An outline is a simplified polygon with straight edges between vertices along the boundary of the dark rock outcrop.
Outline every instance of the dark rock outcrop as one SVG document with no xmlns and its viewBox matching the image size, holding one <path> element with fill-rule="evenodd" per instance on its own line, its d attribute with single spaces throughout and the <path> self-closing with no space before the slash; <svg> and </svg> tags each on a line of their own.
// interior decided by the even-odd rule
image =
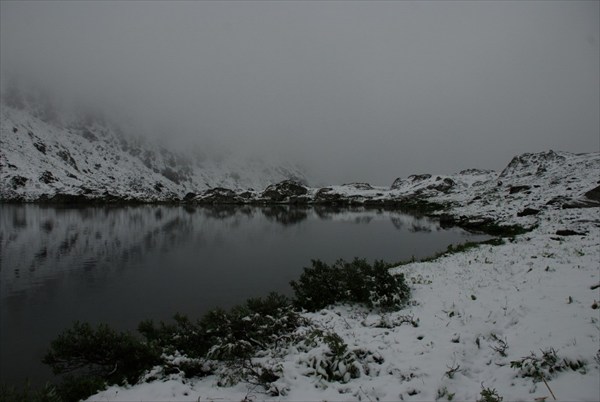
<svg viewBox="0 0 600 402">
<path fill-rule="evenodd" d="M 562 204 L 562 209 L 581 208 L 587 208 L 600 207 L 600 186 L 598 186 L 588 191 L 580 198 L 576 199 L 572 199 Z"/>
<path fill-rule="evenodd" d="M 16 189 L 23 186 L 27 183 L 28 179 L 28 178 L 22 176 L 18 176 L 18 175 L 12 177 L 10 182 L 13 189 Z"/>
<path fill-rule="evenodd" d="M 556 231 L 556 235 L 563 236 L 574 236 L 578 235 L 580 236 L 584 236 L 587 234 L 580 232 L 575 231 L 568 229 L 562 229 Z"/>
<path fill-rule="evenodd" d="M 291 180 L 284 180 L 284 181 L 268 186 L 261 195 L 261 198 L 267 201 L 277 202 L 292 201 L 301 201 L 308 192 L 307 188 L 298 182 Z M 307 196 L 305 201 L 308 201 Z"/>
<path fill-rule="evenodd" d="M 441 179 L 440 177 L 440 180 L 436 181 L 437 182 L 427 187 L 427 189 L 431 189 L 442 192 L 446 193 L 447 192 L 457 184 L 452 179 L 448 178 Z"/>
<path fill-rule="evenodd" d="M 540 210 L 528 207 L 517 213 L 517 216 L 520 217 L 535 215 L 537 215 L 540 211 Z"/>
<path fill-rule="evenodd" d="M 341 194 L 334 192 L 332 188 L 326 187 L 318 190 L 315 195 L 314 200 L 314 204 L 329 205 L 344 205 L 349 203 L 348 197 L 345 197 Z"/>
<path fill-rule="evenodd" d="M 600 186 L 598 186 L 593 189 L 585 193 L 584 196 L 588 199 L 595 201 L 600 202 Z"/>
<path fill-rule="evenodd" d="M 510 186 L 509 189 L 509 193 L 511 194 L 515 194 L 521 192 L 523 192 L 531 189 L 532 188 L 528 185 L 518 185 L 516 186 Z"/>
<path fill-rule="evenodd" d="M 58 181 L 58 179 L 49 171 L 44 171 L 38 180 L 46 184 L 49 184 Z"/>
</svg>

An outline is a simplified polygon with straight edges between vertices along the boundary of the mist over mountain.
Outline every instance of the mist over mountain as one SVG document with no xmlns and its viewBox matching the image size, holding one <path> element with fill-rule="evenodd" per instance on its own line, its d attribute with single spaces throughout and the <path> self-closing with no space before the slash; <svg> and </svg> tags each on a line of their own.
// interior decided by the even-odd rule
<svg viewBox="0 0 600 402">
<path fill-rule="evenodd" d="M 278 158 L 303 165 L 321 185 L 362 181 L 386 186 L 397 177 L 429 171 L 456 172 L 467 167 L 499 169 L 515 154 L 551 149 L 585 153 L 599 150 L 600 108 L 599 4 L 591 2 L 302 2 L 5 2 L 0 3 L 0 79 L 3 93 L 14 75 L 25 85 L 36 84 L 94 110 L 108 109 L 131 120 L 141 135 L 159 138 L 169 145 L 187 149 L 191 144 L 234 155 Z"/>
<path fill-rule="evenodd" d="M 188 192 L 196 192 L 216 187 L 225 187 L 236 190 L 260 190 L 272 183 L 288 179 L 306 182 L 303 171 L 288 161 L 273 156 L 269 158 L 252 157 L 250 153 L 242 155 L 197 143 L 178 148 L 162 136 L 151 135 L 141 126 L 119 122 L 99 110 L 61 108 L 41 92 L 24 92 L 14 89 L 6 93 L 1 102 L 0 153 L 0 197 L 6 200 L 40 200 L 57 195 L 78 195 L 92 199 L 101 198 L 108 201 L 115 198 L 154 201 L 182 199 Z"/>
</svg>

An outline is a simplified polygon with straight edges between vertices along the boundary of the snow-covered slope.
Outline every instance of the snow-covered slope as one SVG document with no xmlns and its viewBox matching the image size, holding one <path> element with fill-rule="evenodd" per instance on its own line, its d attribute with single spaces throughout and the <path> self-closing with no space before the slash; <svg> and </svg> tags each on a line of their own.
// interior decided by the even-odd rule
<svg viewBox="0 0 600 402">
<path fill-rule="evenodd" d="M 345 383 L 324 380 L 311 374 L 306 362 L 312 359 L 326 359 L 330 352 L 325 344 L 307 351 L 293 345 L 263 352 L 251 359 L 251 363 L 277 368 L 280 375 L 272 384 L 280 393 L 275 397 L 256 384 L 242 381 L 232 386 L 219 386 L 219 375 L 187 379 L 181 373 L 152 377 L 161 370 L 148 374 L 148 381 L 125 387 L 112 386 L 88 399 L 95 401 L 164 400 L 281 400 L 446 401 L 504 400 L 509 401 L 600 401 L 600 318 L 598 314 L 600 295 L 600 206 L 599 200 L 600 154 L 576 154 L 550 151 L 516 157 L 502 173 L 468 171 L 449 176 L 423 176 L 397 180 L 393 189 L 372 189 L 363 184 L 332 187 L 326 193 L 349 197 L 392 199 L 396 197 L 418 197 L 446 205 L 445 214 L 468 219 L 486 218 L 498 223 L 520 224 L 533 229 L 528 233 L 505 239 L 498 245 L 481 245 L 459 253 L 449 253 L 431 261 L 410 263 L 391 270 L 397 273 L 403 273 L 412 285 L 412 302 L 405 309 L 389 313 L 370 311 L 356 305 L 338 305 L 304 315 L 314 326 L 338 335 L 360 362 L 360 376 Z M 483 399 L 486 392 L 496 392 L 497 399 Z"/>
<path fill-rule="evenodd" d="M 0 152 L 0 200 L 19 200 L 30 201 L 52 197 L 56 194 L 69 194 L 101 199 L 107 197 L 148 201 L 166 201 L 184 197 L 189 192 L 199 192 L 208 188 L 219 186 L 240 190 L 251 188 L 260 190 L 272 183 L 287 179 L 304 180 L 302 171 L 288 163 L 276 163 L 258 159 L 225 158 L 220 160 L 208 157 L 200 148 L 182 152 L 174 152 L 131 133 L 103 119 L 71 118 L 62 121 L 38 118 L 29 108 L 17 109 L 1 103 Z"/>
</svg>

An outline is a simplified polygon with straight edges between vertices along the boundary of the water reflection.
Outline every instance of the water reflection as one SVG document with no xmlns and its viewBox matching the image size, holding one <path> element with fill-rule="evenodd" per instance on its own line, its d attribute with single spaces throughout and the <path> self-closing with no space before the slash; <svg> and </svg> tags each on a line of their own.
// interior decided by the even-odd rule
<svg viewBox="0 0 600 402">
<path fill-rule="evenodd" d="M 429 255 L 472 236 L 460 230 L 443 230 L 435 221 L 385 210 L 313 208 L 281 206 L 258 207 L 184 207 L 156 206 L 61 208 L 31 205 L 0 205 L 0 380 L 11 381 L 31 377 L 34 381 L 45 381 L 51 373 L 38 362 L 50 340 L 75 320 L 105 322 L 122 329 L 134 329 L 139 321 L 148 318 L 167 319 L 177 312 L 197 316 L 216 306 L 229 307 L 251 297 L 263 295 L 272 290 L 290 294 L 289 281 L 296 278 L 311 259 L 317 258 L 332 262 L 338 258 L 350 259 L 356 257 L 394 261 Z"/>
</svg>

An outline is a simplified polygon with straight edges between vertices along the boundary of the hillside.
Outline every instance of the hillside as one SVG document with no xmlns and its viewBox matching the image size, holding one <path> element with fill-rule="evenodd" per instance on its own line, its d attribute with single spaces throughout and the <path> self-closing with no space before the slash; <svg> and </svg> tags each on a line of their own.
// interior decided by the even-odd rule
<svg viewBox="0 0 600 402">
<path fill-rule="evenodd" d="M 258 159 L 226 157 L 212 158 L 201 148 L 194 148 L 184 152 L 177 152 L 134 134 L 139 130 L 123 128 L 102 118 L 87 115 L 75 117 L 45 118 L 29 108 L 17 109 L 2 102 L 0 120 L 0 199 L 6 201 L 24 201 L 49 200 L 58 194 L 94 200 L 111 201 L 116 200 L 171 201 L 183 198 L 188 192 L 198 192 L 214 187 L 226 187 L 237 190 L 262 189 L 271 183 L 287 179 L 305 180 L 303 174 L 297 167 L 285 162 L 277 163 Z"/>
</svg>

